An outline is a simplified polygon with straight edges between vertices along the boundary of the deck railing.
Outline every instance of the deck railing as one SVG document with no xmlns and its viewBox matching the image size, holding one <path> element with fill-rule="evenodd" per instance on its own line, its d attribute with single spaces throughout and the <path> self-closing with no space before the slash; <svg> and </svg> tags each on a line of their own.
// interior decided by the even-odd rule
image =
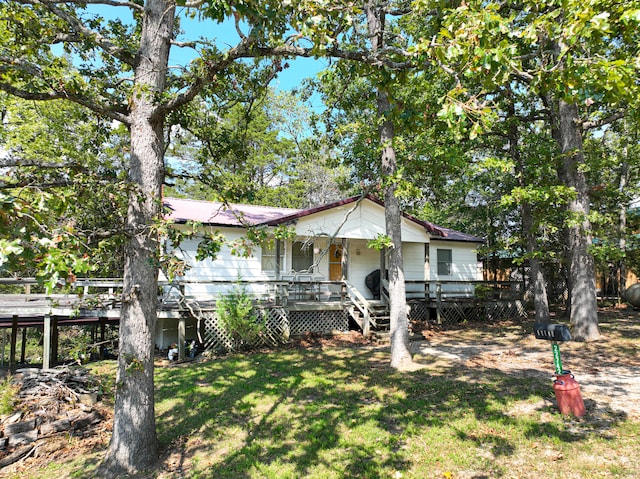
<svg viewBox="0 0 640 479">
<path fill-rule="evenodd" d="M 348 295 L 362 303 L 360 296 L 364 299 L 364 295 L 354 287 L 344 288 L 348 282 L 315 280 L 311 276 L 277 280 L 200 280 L 159 281 L 159 298 L 161 307 L 176 307 L 181 301 L 189 300 L 215 303 L 215 298 L 227 293 L 238 287 L 242 288 L 257 301 L 285 305 L 291 301 L 310 302 L 345 301 Z M 97 309 L 110 309 L 118 306 L 123 285 L 122 278 L 78 278 L 72 283 L 64 283 L 52 294 L 33 292 L 39 288 L 37 280 L 33 278 L 0 278 L 0 301 L 5 303 L 14 300 L 27 300 L 33 303 L 39 300 L 54 302 L 76 297 L 76 306 L 91 306 Z M 405 280 L 407 299 L 440 303 L 438 302 L 473 300 L 507 300 L 522 299 L 523 287 L 521 282 L 505 281 L 431 281 Z M 388 282 L 384 277 L 381 281 L 381 301 L 388 303 Z M 22 287 L 23 293 L 16 293 L 15 287 Z M 11 285 L 15 291 L 7 291 Z"/>
<path fill-rule="evenodd" d="M 198 318 L 212 315 L 216 308 L 216 298 L 237 287 L 244 288 L 264 310 L 287 310 L 309 316 L 337 311 L 347 314 L 350 310 L 353 317 L 359 316 L 364 334 L 368 334 L 370 328 L 375 328 L 379 317 L 384 319 L 385 304 L 388 304 L 388 285 L 384 279 L 381 283 L 382 301 L 369 300 L 355 287 L 347 281 L 323 281 L 310 278 L 294 278 L 289 280 L 235 281 L 160 281 L 158 293 L 159 301 L 158 318 L 178 320 L 178 331 L 184 330 L 184 322 L 189 315 Z M 73 324 L 91 324 L 104 326 L 107 321 L 116 324 L 119 318 L 123 284 L 120 278 L 81 278 L 70 284 L 60 285 L 55 294 L 42 293 L 42 288 L 34 278 L 0 278 L 0 328 L 11 328 L 11 345 L 10 358 L 15 358 L 18 327 L 42 327 L 44 332 L 43 364 L 48 367 L 55 352 L 51 354 L 51 336 L 58 325 Z M 433 317 L 433 310 L 438 324 L 454 323 L 470 317 L 470 311 L 488 317 L 498 317 L 505 311 L 521 312 L 522 284 L 513 282 L 460 281 L 406 281 L 407 298 L 420 314 Z"/>
</svg>

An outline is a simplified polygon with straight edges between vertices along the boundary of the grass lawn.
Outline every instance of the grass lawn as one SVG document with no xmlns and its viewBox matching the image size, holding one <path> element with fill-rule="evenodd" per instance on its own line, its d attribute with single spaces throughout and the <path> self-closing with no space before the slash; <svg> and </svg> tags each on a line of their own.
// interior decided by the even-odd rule
<svg viewBox="0 0 640 479">
<path fill-rule="evenodd" d="M 560 415 L 550 402 L 553 396 L 548 370 L 526 377 L 492 368 L 476 368 L 440 361 L 434 363 L 417 358 L 427 366 L 417 371 L 399 374 L 388 367 L 388 348 L 358 347 L 311 347 L 243 355 L 156 369 L 157 428 L 164 454 L 157 470 L 138 476 L 158 478 L 459 478 L 640 478 L 640 422 L 611 409 L 577 419 Z M 10 477 L 94 477 L 91 472 L 103 453 L 107 438 L 83 456 Z M 115 366 L 109 362 L 101 364 L 96 372 L 111 375 Z"/>
</svg>

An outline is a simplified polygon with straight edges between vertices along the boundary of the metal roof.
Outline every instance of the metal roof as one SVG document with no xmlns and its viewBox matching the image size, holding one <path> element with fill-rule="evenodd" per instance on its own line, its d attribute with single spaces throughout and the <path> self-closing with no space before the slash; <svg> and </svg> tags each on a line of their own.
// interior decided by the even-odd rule
<svg viewBox="0 0 640 479">
<path fill-rule="evenodd" d="M 174 198 L 165 198 L 163 203 L 167 211 L 166 218 L 180 224 L 190 221 L 198 222 L 206 225 L 239 227 L 260 226 L 273 226 L 290 223 L 300 218 L 356 202 L 360 200 L 362 196 L 356 196 L 307 209 L 297 209 L 206 201 Z M 455 241 L 483 243 L 483 239 L 479 237 L 432 224 L 432 223 L 420 220 L 408 214 L 402 214 L 405 218 L 421 226 L 436 239 Z M 366 196 L 365 198 L 383 207 L 383 203 L 374 197 Z"/>
<path fill-rule="evenodd" d="M 166 209 L 166 218 L 180 224 L 190 221 L 197 222 L 208 225 L 241 227 L 256 226 L 299 211 L 295 209 L 250 205 L 214 202 L 198 200 L 171 198 L 165 198 L 163 202 Z"/>
</svg>

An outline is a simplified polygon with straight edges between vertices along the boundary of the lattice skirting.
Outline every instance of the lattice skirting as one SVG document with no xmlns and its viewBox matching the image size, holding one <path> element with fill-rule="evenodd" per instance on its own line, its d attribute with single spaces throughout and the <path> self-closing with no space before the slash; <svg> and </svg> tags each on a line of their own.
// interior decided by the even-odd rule
<svg viewBox="0 0 640 479">
<path fill-rule="evenodd" d="M 349 326 L 348 319 L 348 313 L 344 310 L 328 310 L 324 311 L 289 311 L 289 318 L 291 330 L 291 334 L 300 334 L 310 332 L 329 333 L 335 331 L 348 331 Z"/>
<path fill-rule="evenodd" d="M 430 312 L 426 302 L 424 301 L 417 301 L 416 300 L 408 302 L 408 317 L 409 321 L 430 321 Z"/>
<path fill-rule="evenodd" d="M 292 311 L 279 307 L 272 307 L 268 308 L 255 308 L 260 321 L 266 322 L 266 332 L 253 347 L 268 346 L 286 343 L 291 335 L 312 332 L 328 333 L 335 331 L 348 331 L 348 319 L 347 312 L 342 310 L 334 311 Z M 202 331 L 204 342 L 204 349 L 211 351 L 230 351 L 238 349 L 239 345 L 234 343 L 234 338 L 220 325 L 215 313 L 208 313 L 203 317 L 202 326 Z"/>
<path fill-rule="evenodd" d="M 472 303 L 473 304 L 452 302 L 448 303 L 441 306 L 434 320 L 443 326 L 452 325 L 467 321 L 469 322 L 482 321 L 493 321 L 524 317 L 527 314 L 521 300 L 514 300 L 512 301 L 495 301 Z"/>
</svg>

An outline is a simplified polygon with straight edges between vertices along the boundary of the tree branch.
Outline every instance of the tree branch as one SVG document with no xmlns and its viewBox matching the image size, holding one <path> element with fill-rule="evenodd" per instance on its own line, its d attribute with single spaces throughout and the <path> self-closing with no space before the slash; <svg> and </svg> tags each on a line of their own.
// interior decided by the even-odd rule
<svg viewBox="0 0 640 479">
<path fill-rule="evenodd" d="M 5 57 L 7 56 L 0 56 L 0 72 L 4 72 L 14 70 L 18 70 L 23 72 L 31 76 L 42 77 L 42 71 L 39 65 L 26 61 L 21 58 Z"/>
<path fill-rule="evenodd" d="M 8 83 L 0 82 L 0 89 L 14 96 L 27 100 L 37 101 L 62 100 L 70 100 L 96 113 L 121 122 L 127 125 L 131 122 L 127 114 L 125 114 L 107 107 L 84 96 L 79 94 L 72 94 L 68 92 L 51 90 L 47 92 L 33 92 L 17 88 Z"/>
<path fill-rule="evenodd" d="M 39 183 L 32 180 L 25 180 L 17 182 L 12 182 L 0 180 L 0 190 L 14 189 L 17 188 L 33 187 L 41 189 L 45 189 L 57 187 L 68 187 L 73 185 L 75 183 L 71 180 L 67 179 L 60 179 L 58 180 L 53 180 L 45 182 Z"/>
<path fill-rule="evenodd" d="M 0 167 L 4 168 L 27 167 L 37 167 L 40 169 L 60 169 L 69 168 L 82 171 L 89 171 L 87 168 L 77 163 L 46 163 L 36 160 L 17 158 L 10 156 L 6 158 L 0 158 Z"/>
<path fill-rule="evenodd" d="M 140 5 L 133 2 L 116 0 L 83 0 L 81 4 L 104 5 L 119 7 L 125 7 L 140 12 L 144 12 L 144 7 Z M 79 3 L 78 0 L 42 0 L 38 2 L 37 0 L 27 1 L 29 0 L 22 0 L 22 3 L 28 3 L 32 4 L 39 3 L 64 4 L 69 4 L 76 5 Z"/>
<path fill-rule="evenodd" d="M 612 114 L 607 117 L 594 121 L 584 121 L 581 125 L 584 130 L 590 130 L 588 129 L 598 128 L 612 123 L 624 117 L 625 111 L 621 110 Z"/>
<path fill-rule="evenodd" d="M 57 7 L 55 4 L 62 3 L 56 0 L 18 0 L 23 3 L 32 4 L 40 4 L 46 7 L 52 13 L 65 22 L 77 32 L 87 39 L 93 40 L 101 49 L 128 65 L 133 67 L 135 62 L 135 55 L 128 51 L 116 45 L 98 32 L 87 27 L 76 17 Z M 101 3 L 96 0 L 95 3 Z M 119 2 L 115 2 L 122 6 Z"/>
</svg>

